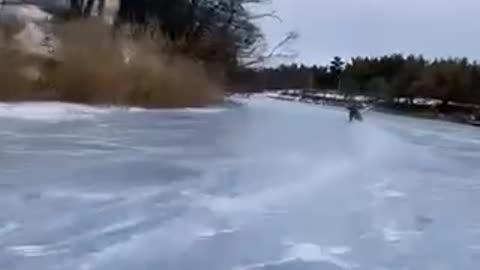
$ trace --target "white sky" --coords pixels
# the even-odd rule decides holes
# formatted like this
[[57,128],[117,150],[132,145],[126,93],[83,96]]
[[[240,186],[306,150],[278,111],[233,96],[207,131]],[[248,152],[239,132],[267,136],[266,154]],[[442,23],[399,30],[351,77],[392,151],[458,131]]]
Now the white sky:
[[275,10],[282,19],[283,23],[273,20],[263,20],[259,22],[267,35],[270,45],[281,39],[286,31],[295,30],[300,34],[300,38],[290,46],[298,53],[298,57],[295,61],[310,64],[323,64],[328,62],[333,56],[338,55],[347,58],[354,56],[372,56],[395,53],[407,53],[422,54],[428,57],[461,57],[465,56],[476,60],[480,59],[480,0],[271,0],[272,2],[267,8]]

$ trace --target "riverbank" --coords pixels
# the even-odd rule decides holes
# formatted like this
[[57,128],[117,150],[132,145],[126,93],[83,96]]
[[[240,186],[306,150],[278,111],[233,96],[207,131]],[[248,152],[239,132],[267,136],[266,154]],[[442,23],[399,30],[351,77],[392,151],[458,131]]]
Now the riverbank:
[[[0,26],[0,101],[55,101],[96,105],[97,104],[136,106],[151,108],[192,107],[200,107],[220,102],[223,98],[222,87],[203,65],[176,51],[174,47],[169,45],[160,33],[154,39],[147,36],[132,38],[129,32],[117,32],[115,36],[111,35],[113,27],[96,20],[92,19],[73,21],[52,25],[52,34],[56,41],[49,52],[41,54],[26,50],[21,47],[17,38],[22,32],[10,33]],[[39,26],[36,33],[40,36],[47,37]]]
[[129,106],[152,108],[202,107],[223,102],[224,95],[220,76],[211,71],[207,65],[183,52],[180,46],[169,40],[157,26],[149,25],[149,32],[140,31],[136,26],[126,24],[122,27],[115,28],[107,19],[97,17],[65,20],[45,11],[39,6],[13,2],[2,6],[0,14],[0,101],[11,102],[49,101],[98,105]]

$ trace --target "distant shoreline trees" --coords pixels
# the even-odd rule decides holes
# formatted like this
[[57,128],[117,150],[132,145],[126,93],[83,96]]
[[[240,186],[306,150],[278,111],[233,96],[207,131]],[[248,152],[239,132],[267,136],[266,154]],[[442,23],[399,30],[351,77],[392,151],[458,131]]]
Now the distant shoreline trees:
[[[319,91],[324,90],[339,90],[346,94],[357,94],[370,96],[390,102],[402,97],[413,103],[413,98],[429,98],[441,100],[444,106],[450,102],[480,104],[480,64],[476,62],[471,62],[464,58],[456,58],[428,60],[421,56],[395,54],[379,57],[356,57],[351,59],[340,73],[338,68],[342,60],[336,57],[329,66],[307,66],[295,64],[278,66],[273,68],[266,68],[248,71],[252,80],[249,89],[273,89],[312,88]],[[338,80],[342,81],[341,86],[337,87]]]

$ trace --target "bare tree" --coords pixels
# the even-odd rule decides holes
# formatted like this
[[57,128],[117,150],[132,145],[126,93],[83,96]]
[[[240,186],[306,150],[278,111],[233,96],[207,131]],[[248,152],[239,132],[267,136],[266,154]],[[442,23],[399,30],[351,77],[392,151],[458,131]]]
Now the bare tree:
[[79,16],[86,17],[91,16],[94,10],[95,4],[97,4],[97,13],[100,17],[103,14],[105,6],[105,0],[70,0],[70,10],[73,16]]
[[85,4],[84,10],[83,11],[83,15],[85,16],[89,16],[93,13],[92,12],[95,2],[95,0],[87,0]]
[[147,24],[154,21],[160,25],[165,35],[174,41],[184,41],[185,51],[193,56],[205,61],[223,63],[234,67],[240,65],[251,66],[280,57],[285,58],[295,57],[295,53],[284,50],[289,43],[297,39],[298,34],[294,32],[289,33],[269,51],[267,48],[265,38],[256,21],[262,19],[270,19],[281,20],[274,11],[255,13],[252,5],[267,3],[266,0],[160,0],[155,1],[141,0],[121,0],[118,18],[120,23],[125,21],[140,24]]
[[70,8],[72,15],[77,16],[81,16],[83,12],[82,13],[83,1],[85,0],[70,0]]
[[101,16],[104,14],[105,7],[106,3],[106,0],[98,0],[98,15]]
[[267,63],[268,62],[277,59],[292,59],[296,57],[297,53],[293,51],[286,51],[284,50],[287,45],[293,42],[298,39],[299,35],[297,32],[291,31],[286,34],[285,37],[272,47],[268,53],[262,53],[265,51],[260,45],[251,49],[245,56],[246,61],[244,65],[249,67]]

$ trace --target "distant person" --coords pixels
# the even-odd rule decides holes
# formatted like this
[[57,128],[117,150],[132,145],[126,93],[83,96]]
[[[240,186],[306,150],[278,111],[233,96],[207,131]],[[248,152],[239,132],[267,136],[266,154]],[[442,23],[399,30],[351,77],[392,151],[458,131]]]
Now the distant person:
[[433,223],[433,218],[427,216],[421,215],[419,215],[415,217],[415,224],[417,231],[424,231],[427,227]]
[[352,122],[353,120],[362,121],[362,116],[359,110],[358,105],[354,104],[356,103],[352,103],[346,107],[349,113],[349,122]]

